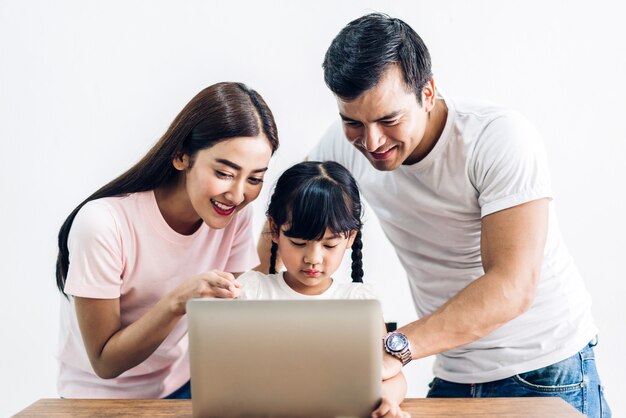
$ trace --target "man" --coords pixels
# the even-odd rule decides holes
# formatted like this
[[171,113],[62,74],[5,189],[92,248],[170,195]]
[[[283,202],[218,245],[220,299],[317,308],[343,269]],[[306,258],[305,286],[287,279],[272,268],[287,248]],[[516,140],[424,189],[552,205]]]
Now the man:
[[495,106],[477,102],[452,100],[437,90],[431,72],[430,54],[420,37],[403,21],[379,14],[369,14],[350,23],[334,39],[327,52],[323,64],[326,83],[336,97],[341,121],[333,126],[309,156],[309,160],[333,160],[343,164],[355,175],[366,199],[394,247],[408,275],[411,291],[420,319],[385,337],[384,379],[396,375],[408,361],[437,354],[428,397],[482,397],[559,396],[590,417],[610,415],[595,366],[593,348],[597,331],[590,313],[590,299],[577,270],[562,241],[551,202],[552,194],[544,148],[538,133],[520,114]]

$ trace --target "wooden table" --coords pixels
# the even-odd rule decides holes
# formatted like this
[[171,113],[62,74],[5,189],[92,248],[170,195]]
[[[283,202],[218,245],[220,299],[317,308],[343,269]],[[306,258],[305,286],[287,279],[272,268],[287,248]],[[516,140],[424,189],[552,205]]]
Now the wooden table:
[[[510,418],[533,417],[568,418],[580,418],[584,416],[560,398],[475,398],[473,399],[406,399],[402,406],[404,410],[410,413],[412,417],[491,417]],[[120,417],[124,416],[147,417],[192,417],[191,400],[101,400],[67,399],[40,399],[16,415],[18,417]]]

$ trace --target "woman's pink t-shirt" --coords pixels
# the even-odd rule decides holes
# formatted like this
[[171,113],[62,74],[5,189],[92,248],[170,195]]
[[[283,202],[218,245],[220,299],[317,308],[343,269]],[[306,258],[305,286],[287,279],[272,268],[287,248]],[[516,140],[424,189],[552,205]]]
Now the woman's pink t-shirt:
[[[179,234],[170,228],[160,213],[153,191],[99,199],[88,203],[79,212],[72,226],[68,241],[70,264],[65,287],[65,293],[75,296],[104,299],[120,298],[121,326],[125,327],[137,320],[167,293],[188,279],[212,269],[231,272],[244,272],[257,265],[258,261],[252,230],[252,207],[247,207],[237,214],[226,228],[215,231],[203,223],[195,233],[187,236]],[[170,394],[189,380],[187,319],[183,317],[170,334],[151,356],[142,363],[113,379],[102,379],[95,374],[89,362],[78,325],[73,298],[69,302],[63,297],[61,304],[58,389],[60,396],[68,398],[160,398]]]

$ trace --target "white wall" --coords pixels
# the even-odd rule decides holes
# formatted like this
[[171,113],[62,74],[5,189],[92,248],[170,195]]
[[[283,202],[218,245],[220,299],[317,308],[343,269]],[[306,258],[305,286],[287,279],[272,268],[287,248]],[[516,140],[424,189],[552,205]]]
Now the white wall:
[[[450,96],[469,96],[496,101],[523,112],[543,134],[548,148],[562,229],[594,299],[593,312],[601,330],[598,363],[615,416],[626,416],[625,366],[618,353],[625,347],[626,287],[622,265],[626,243],[624,185],[626,144],[623,125],[626,102],[626,32],[620,3],[604,1],[370,1],[252,2],[79,0],[71,1],[0,0],[0,255],[2,342],[0,357],[0,416],[11,415],[41,397],[55,397],[58,294],[54,285],[55,239],[62,220],[85,196],[135,162],[160,135],[183,105],[203,87],[222,80],[244,81],[259,91],[274,110],[283,144],[268,173],[269,185],[281,170],[301,159],[336,115],[334,99],[324,86],[320,64],[332,37],[349,21],[369,11],[383,11],[404,19],[420,33],[432,52],[436,79]],[[377,286],[389,319],[404,323],[415,318],[403,272],[370,213],[365,234],[366,279]],[[416,361],[409,367],[410,396],[424,396],[430,376],[431,360]],[[259,229],[268,190],[258,199],[256,224]]]

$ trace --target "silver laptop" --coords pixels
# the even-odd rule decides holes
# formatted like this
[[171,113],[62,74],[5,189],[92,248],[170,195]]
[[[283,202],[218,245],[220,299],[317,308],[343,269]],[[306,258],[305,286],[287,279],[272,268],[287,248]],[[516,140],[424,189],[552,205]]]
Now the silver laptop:
[[194,299],[187,302],[190,354],[192,405],[193,417],[368,417],[380,401],[383,319],[379,302],[372,300],[236,300]]

